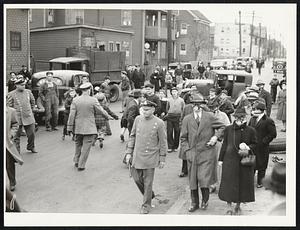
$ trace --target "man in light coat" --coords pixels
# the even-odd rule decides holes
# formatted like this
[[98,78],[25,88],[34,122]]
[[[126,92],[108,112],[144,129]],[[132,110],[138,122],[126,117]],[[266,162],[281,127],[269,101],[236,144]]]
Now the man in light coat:
[[224,129],[224,124],[210,112],[206,112],[201,108],[203,104],[203,98],[199,96],[197,99],[195,96],[191,102],[193,105],[193,112],[185,117],[182,122],[181,139],[181,146],[182,150],[186,155],[188,166],[188,173],[192,204],[188,212],[193,212],[199,208],[199,198],[198,187],[201,187],[202,198],[201,209],[205,210],[208,206],[209,194],[209,187],[217,182],[217,177],[215,167],[217,159],[216,155],[217,153],[216,145],[217,141],[221,136]]
[[75,136],[75,155],[74,157],[75,167],[78,167],[78,171],[81,171],[85,169],[85,165],[93,142],[97,135],[97,130],[95,120],[95,113],[97,112],[102,113],[107,120],[109,117],[107,113],[100,105],[97,99],[90,96],[91,84],[89,83],[85,83],[80,86],[80,90],[82,91],[82,95],[74,99],[71,105],[70,112],[67,129],[68,132],[74,132]]
[[35,104],[35,100],[33,95],[29,89],[25,89],[25,79],[21,76],[14,82],[17,88],[9,93],[7,102],[9,107],[16,109],[16,113],[18,122],[19,123],[19,127],[14,139],[17,149],[20,154],[20,137],[22,133],[22,128],[24,127],[28,140],[27,145],[27,150],[33,153],[38,153],[35,149],[35,120],[34,116],[33,111]]
[[155,108],[156,104],[150,101],[146,101],[141,104],[142,108],[142,115],[137,116],[134,122],[133,128],[130,134],[130,138],[126,150],[126,162],[131,165],[131,174],[136,184],[143,195],[143,203],[141,209],[141,214],[148,214],[151,207],[151,201],[155,196],[152,189],[155,167],[163,168],[165,164],[165,160],[167,149],[167,140],[166,129],[163,121],[154,115]]
[[6,167],[7,175],[9,179],[9,187],[10,191],[14,191],[15,189],[16,184],[15,173],[15,162],[19,163],[20,165],[24,164],[21,156],[15,146],[13,142],[13,137],[15,136],[19,126],[18,123],[15,109],[6,106]]

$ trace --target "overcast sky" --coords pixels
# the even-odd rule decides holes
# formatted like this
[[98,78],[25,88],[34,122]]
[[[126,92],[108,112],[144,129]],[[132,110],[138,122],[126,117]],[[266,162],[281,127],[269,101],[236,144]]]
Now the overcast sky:
[[229,22],[233,23],[239,19],[239,9],[241,12],[241,19],[242,23],[251,23],[252,17],[252,13],[254,10],[254,25],[258,26],[260,22],[262,25],[267,27],[267,31],[271,38],[275,38],[280,40],[280,33],[281,35],[281,40],[285,43],[289,31],[291,27],[291,23],[296,23],[291,16],[291,5],[285,4],[286,5],[280,4],[199,4],[198,10],[202,12],[210,21],[218,23],[219,22]]

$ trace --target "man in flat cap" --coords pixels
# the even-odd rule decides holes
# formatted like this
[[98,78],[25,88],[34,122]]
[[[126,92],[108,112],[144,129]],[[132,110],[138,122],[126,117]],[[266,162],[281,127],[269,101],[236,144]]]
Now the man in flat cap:
[[272,98],[269,92],[264,89],[265,84],[262,80],[258,80],[256,84],[256,85],[259,89],[259,97],[263,98],[265,101],[266,109],[266,113],[268,117],[270,117],[272,105]]
[[146,83],[148,84],[145,84],[145,89],[144,87],[145,92],[145,96],[146,100],[150,101],[156,104],[157,105],[155,109],[154,115],[158,116],[158,118],[161,114],[161,102],[159,96],[155,94],[154,89],[154,85],[150,83]]
[[228,97],[228,95],[227,90],[222,90],[219,97],[220,98],[219,103],[219,110],[223,112],[227,115],[230,122],[231,124],[231,115],[234,111],[234,109],[233,105]]
[[35,104],[35,100],[33,95],[29,89],[25,89],[25,81],[22,75],[18,75],[16,82],[15,80],[16,89],[8,93],[8,106],[14,108],[16,111],[17,118],[19,125],[19,127],[14,139],[17,149],[20,154],[20,137],[22,133],[22,128],[24,127],[28,140],[27,145],[27,150],[33,153],[37,153],[35,146],[35,120],[34,116],[33,111]]
[[58,94],[58,87],[53,78],[53,72],[47,72],[46,75],[46,81],[41,86],[39,90],[39,95],[43,102],[44,102],[45,108],[45,113],[46,119],[45,117],[46,126],[46,130],[49,131],[54,131],[58,130],[56,127],[58,123],[58,107],[59,103]]
[[275,124],[273,120],[264,113],[266,109],[266,105],[262,102],[258,102],[253,106],[252,117],[249,122],[249,126],[255,128],[258,142],[256,146],[255,152],[256,156],[256,165],[255,170],[257,170],[257,188],[262,188],[262,180],[265,176],[266,170],[268,165],[269,155],[269,144],[277,135]]
[[75,167],[78,167],[78,171],[81,171],[85,169],[85,165],[93,142],[97,135],[97,130],[95,120],[95,113],[97,112],[102,113],[107,120],[109,117],[107,113],[100,105],[98,101],[95,97],[90,96],[91,87],[91,83],[83,83],[80,87],[81,92],[82,90],[82,95],[74,98],[70,109],[70,113],[68,121],[67,132],[74,132],[75,136],[75,155],[74,157]]
[[191,102],[193,105],[193,112],[185,117],[182,122],[181,137],[181,150],[186,156],[188,167],[188,174],[191,193],[191,205],[188,211],[193,212],[199,208],[199,195],[198,188],[200,187],[202,195],[201,209],[206,210],[209,198],[209,187],[217,182],[217,173],[215,169],[217,158],[217,152],[216,143],[223,133],[224,125],[220,120],[211,113],[203,110],[202,105],[204,102],[203,97],[199,96],[194,98]]
[[130,136],[129,142],[127,143],[126,154],[126,162],[131,165],[131,174],[136,184],[143,195],[143,203],[141,209],[141,214],[148,214],[151,208],[151,201],[155,196],[152,189],[155,167],[163,168],[165,164],[165,160],[167,149],[167,142],[166,131],[164,123],[162,120],[154,115],[155,108],[156,104],[147,100],[141,104],[143,112],[143,114],[136,117]]
[[127,75],[127,72],[126,71],[122,71],[121,74],[121,78],[122,78],[120,86],[122,93],[122,109],[121,113],[123,113],[125,108],[125,99],[127,98],[130,87],[130,81]]

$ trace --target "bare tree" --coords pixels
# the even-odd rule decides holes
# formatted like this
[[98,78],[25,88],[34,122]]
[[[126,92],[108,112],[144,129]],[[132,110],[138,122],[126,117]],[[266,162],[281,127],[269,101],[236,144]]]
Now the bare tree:
[[198,56],[200,51],[207,55],[208,55],[209,43],[209,32],[204,31],[198,24],[197,29],[189,31],[189,38],[191,42],[191,48],[193,52],[194,50],[194,54],[196,61],[198,58]]

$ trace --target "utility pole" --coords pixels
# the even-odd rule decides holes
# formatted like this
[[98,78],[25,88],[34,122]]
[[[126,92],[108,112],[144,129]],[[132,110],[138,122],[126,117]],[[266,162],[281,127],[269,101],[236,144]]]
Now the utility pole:
[[241,11],[239,11],[239,56],[242,56],[242,41],[241,26]]
[[258,58],[260,58],[260,54],[261,42],[261,23],[259,23],[259,41],[258,54]]
[[252,17],[251,31],[250,38],[250,48],[249,55],[251,58],[252,50],[252,46],[253,34],[253,30],[254,16],[254,12],[253,10]]
[[167,12],[167,58],[168,66],[172,61],[172,56],[173,58],[172,53],[173,53],[172,50],[172,12],[173,11],[169,10]]

